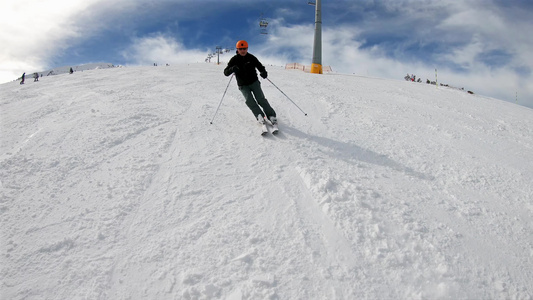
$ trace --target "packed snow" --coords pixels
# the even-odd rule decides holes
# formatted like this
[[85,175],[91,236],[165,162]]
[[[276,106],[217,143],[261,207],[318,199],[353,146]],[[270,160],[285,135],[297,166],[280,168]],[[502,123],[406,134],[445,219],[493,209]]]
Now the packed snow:
[[271,83],[261,79],[264,93],[278,114],[280,134],[263,136],[235,83],[223,75],[224,65],[204,64],[114,68],[43,77],[37,82],[28,79],[24,85],[14,82],[0,85],[1,132],[0,170],[1,270],[1,299],[481,299],[533,299],[533,109],[461,91],[417,83],[338,74],[317,75],[268,65],[269,79],[308,115],[301,111]]

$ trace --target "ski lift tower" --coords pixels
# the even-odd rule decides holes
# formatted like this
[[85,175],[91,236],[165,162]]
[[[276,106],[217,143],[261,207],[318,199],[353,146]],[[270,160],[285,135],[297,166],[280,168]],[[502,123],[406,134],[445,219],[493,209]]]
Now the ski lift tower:
[[319,74],[323,74],[322,65],[322,43],[321,34],[322,30],[321,9],[321,0],[315,0],[314,2],[309,0],[308,5],[315,5],[315,30],[314,35],[313,56],[311,68],[311,73]]
[[217,61],[217,65],[219,65],[220,64],[219,59],[219,55],[224,52],[222,52],[222,47],[218,46],[216,46]]

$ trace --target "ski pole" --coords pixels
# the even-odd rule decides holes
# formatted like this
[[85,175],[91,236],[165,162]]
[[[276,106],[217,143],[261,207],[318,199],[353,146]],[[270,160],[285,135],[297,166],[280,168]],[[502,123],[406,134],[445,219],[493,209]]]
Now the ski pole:
[[210,123],[211,124],[213,124],[213,121],[215,118],[221,105],[228,88],[231,81],[234,75],[235,74],[232,74],[222,97],[215,113]]
[[304,113],[305,116],[307,116],[307,113],[306,113],[291,99],[278,87],[268,78],[265,78],[275,87],[286,97],[303,113]]

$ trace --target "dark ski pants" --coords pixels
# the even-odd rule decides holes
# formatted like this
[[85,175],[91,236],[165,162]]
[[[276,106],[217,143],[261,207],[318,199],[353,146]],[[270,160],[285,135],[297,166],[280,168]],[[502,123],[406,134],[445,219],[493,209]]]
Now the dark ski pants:
[[259,80],[258,80],[250,85],[242,86],[238,87],[245,98],[246,104],[250,109],[254,115],[255,119],[259,115],[270,117],[277,115],[265,97],[261,88]]

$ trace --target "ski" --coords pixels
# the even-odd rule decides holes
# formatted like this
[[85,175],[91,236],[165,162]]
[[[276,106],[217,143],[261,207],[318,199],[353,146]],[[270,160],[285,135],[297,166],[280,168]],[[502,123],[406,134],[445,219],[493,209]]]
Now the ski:
[[[263,136],[270,132],[271,133],[275,135],[279,132],[278,123],[277,125],[277,120],[274,116],[272,121],[267,118],[260,115],[258,115],[257,119],[262,129],[261,135]],[[270,131],[269,132],[269,127],[271,127]]]
[[275,135],[279,132],[279,130],[277,122],[276,123],[272,123],[269,119],[265,118],[265,123],[266,123],[272,127],[271,133]]
[[272,124],[272,131],[271,133],[275,135],[279,132],[279,129],[277,124]]
[[264,122],[262,125],[261,123],[262,130],[261,135],[263,136],[267,134],[269,132],[266,124]]
[[267,134],[269,132],[267,126],[265,119],[262,115],[258,115],[257,118],[257,120],[261,126],[262,130],[261,135],[263,136]]

